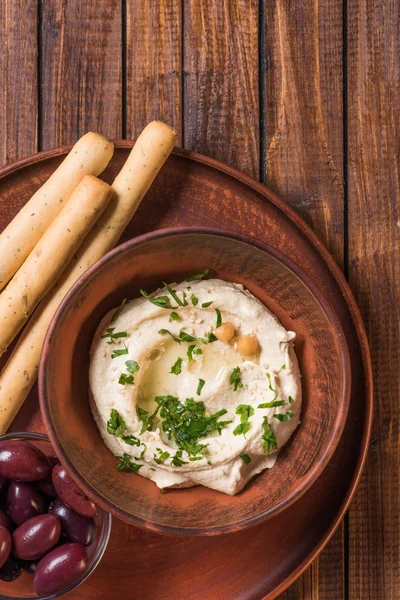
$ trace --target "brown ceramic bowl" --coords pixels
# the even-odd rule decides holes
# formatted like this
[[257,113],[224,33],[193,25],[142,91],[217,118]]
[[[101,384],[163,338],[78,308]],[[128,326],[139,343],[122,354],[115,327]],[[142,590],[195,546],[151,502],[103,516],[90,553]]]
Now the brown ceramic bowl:
[[[340,438],[346,418],[350,393],[350,362],[344,336],[337,318],[316,284],[285,256],[266,246],[242,236],[201,229],[162,230],[144,235],[119,246],[90,268],[74,286],[61,305],[50,326],[45,343],[39,373],[39,390],[42,411],[53,446],[80,486],[102,507],[131,524],[164,533],[203,535],[224,533],[249,527],[287,508],[306,491],[319,476],[332,456]],[[140,288],[148,290],[157,289],[162,281],[181,281],[189,274],[203,270],[205,266],[211,267],[214,275],[222,279],[241,283],[275,313],[283,325],[298,334],[295,348],[302,374],[303,400],[301,425],[281,452],[276,465],[253,479],[240,494],[233,497],[200,486],[161,493],[153,482],[134,474],[117,471],[115,458],[104,444],[92,417],[88,400],[88,379],[89,349],[94,332],[103,315],[126,298],[138,297]]]

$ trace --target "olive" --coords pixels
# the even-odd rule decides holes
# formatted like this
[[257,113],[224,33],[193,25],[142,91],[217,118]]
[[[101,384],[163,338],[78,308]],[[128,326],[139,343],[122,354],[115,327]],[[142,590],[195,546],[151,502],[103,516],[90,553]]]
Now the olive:
[[18,525],[20,525],[31,518],[44,513],[46,509],[43,497],[41,495],[32,484],[24,482],[12,482],[8,488],[7,497],[7,507],[8,513],[13,521]]
[[60,591],[81,577],[87,569],[88,561],[86,550],[82,545],[75,543],[68,543],[53,550],[41,559],[37,565],[33,580],[33,585],[35,592],[39,595],[45,595],[54,593]]
[[11,554],[4,564],[0,569],[0,579],[4,581],[9,582],[13,581],[19,577],[22,573],[24,571],[25,565],[19,561],[17,561]]
[[51,476],[49,476],[44,479],[38,482],[37,484],[37,488],[44,494],[49,498],[53,498],[53,499],[58,497],[58,495],[53,485],[52,481]]
[[9,530],[4,527],[0,527],[0,567],[2,567],[7,560],[10,554],[11,548],[11,536]]
[[45,455],[39,449],[28,442],[13,440],[4,440],[0,442],[0,476],[16,481],[34,481],[42,479],[48,476],[51,470],[51,464]]
[[0,509],[0,525],[1,527],[5,527],[6,529],[11,530],[13,526],[12,522],[10,518],[6,512],[2,509]]
[[67,505],[78,513],[86,517],[90,518],[95,516],[97,511],[96,505],[83,493],[72,479],[63,466],[57,464],[52,471],[52,480],[54,487],[57,492],[60,499]]
[[21,525],[13,532],[12,537],[13,544],[12,551],[16,558],[24,560],[34,560],[42,556],[52,548],[53,548],[58,541],[61,533],[61,525],[59,519],[54,515],[46,514],[34,517]]
[[84,546],[89,546],[93,541],[95,533],[95,525],[93,519],[90,519],[79,514],[66,505],[59,499],[52,502],[48,510],[49,513],[54,514],[59,518],[63,532],[71,542],[76,542]]

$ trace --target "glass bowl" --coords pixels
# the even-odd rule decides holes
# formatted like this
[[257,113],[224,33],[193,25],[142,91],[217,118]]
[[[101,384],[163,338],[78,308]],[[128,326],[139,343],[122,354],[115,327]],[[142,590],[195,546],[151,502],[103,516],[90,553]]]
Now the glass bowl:
[[[19,599],[20,600],[34,598],[38,600],[52,600],[60,597],[76,588],[86,580],[92,573],[99,563],[106,549],[109,539],[111,528],[111,515],[98,506],[98,513],[95,518],[96,532],[95,540],[87,548],[89,559],[88,566],[86,572],[73,583],[58,592],[49,595],[39,596],[33,591],[33,576],[24,571],[19,578],[11,582],[5,582],[0,580],[0,596],[1,600]],[[55,454],[47,436],[39,433],[24,432],[20,433],[9,433],[0,437],[0,441],[5,440],[21,440],[28,441],[32,443],[48,456]]]

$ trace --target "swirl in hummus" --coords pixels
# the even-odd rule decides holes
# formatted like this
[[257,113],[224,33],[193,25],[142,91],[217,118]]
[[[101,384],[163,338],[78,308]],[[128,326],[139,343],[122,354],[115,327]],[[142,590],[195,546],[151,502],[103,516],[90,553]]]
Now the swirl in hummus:
[[109,312],[100,323],[92,342],[90,372],[91,406],[95,420],[106,445],[119,458],[119,470],[135,472],[154,481],[159,488],[188,487],[199,484],[232,495],[240,491],[252,477],[264,469],[274,467],[279,449],[287,442],[299,423],[301,400],[300,374],[293,346],[294,333],[286,331],[273,314],[243,286],[217,279],[203,280],[201,274],[193,280],[171,285],[131,301]]

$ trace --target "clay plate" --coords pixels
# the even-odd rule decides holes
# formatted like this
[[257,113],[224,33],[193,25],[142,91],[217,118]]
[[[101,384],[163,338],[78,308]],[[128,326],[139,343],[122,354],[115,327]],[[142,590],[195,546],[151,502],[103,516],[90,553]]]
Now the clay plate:
[[[70,594],[71,599],[94,600],[101,596],[106,600],[130,593],[137,600],[166,600],[185,597],[195,600],[265,600],[275,598],[302,573],[330,539],[347,509],[359,479],[368,446],[372,415],[372,392],[371,367],[366,337],[358,309],[342,274],[326,250],[309,228],[290,207],[265,187],[233,169],[202,156],[177,150],[170,158],[146,197],[123,237],[123,241],[147,232],[166,227],[197,226],[216,227],[249,235],[270,245],[288,256],[299,266],[330,301],[341,324],[349,349],[351,369],[351,396],[346,424],[336,452],[320,477],[304,496],[287,510],[254,528],[216,537],[171,537],[148,532],[115,519],[107,552],[93,576],[79,588],[79,592]],[[70,147],[64,147],[27,158],[0,170],[0,228],[4,227],[38,187],[56,168]],[[44,431],[35,388],[13,424],[13,430]],[[103,177],[110,182],[126,160],[131,142],[118,142],[114,157]],[[6,593],[7,584],[1,583],[0,593]]]
[[[328,301],[301,270],[286,257],[267,247],[238,235],[230,236],[214,231],[189,229],[165,230],[142,236],[121,245],[90,268],[64,299],[51,324],[44,345],[39,373],[39,393],[42,411],[49,434],[58,455],[82,488],[100,505],[128,523],[164,533],[203,535],[226,533],[254,525],[286,508],[302,495],[319,476],[336,449],[346,418],[350,394],[350,360],[342,329]],[[103,316],[125,298],[137,298],[141,289],[152,291],[166,282],[183,281],[188,275],[203,271],[207,265],[215,277],[243,284],[277,316],[286,329],[297,332],[295,347],[302,375],[303,400],[301,426],[281,452],[276,466],[254,478],[235,498],[201,486],[160,493],[154,483],[142,477],[117,471],[116,459],[104,444],[90,412],[88,381],[90,345],[95,331]]]

